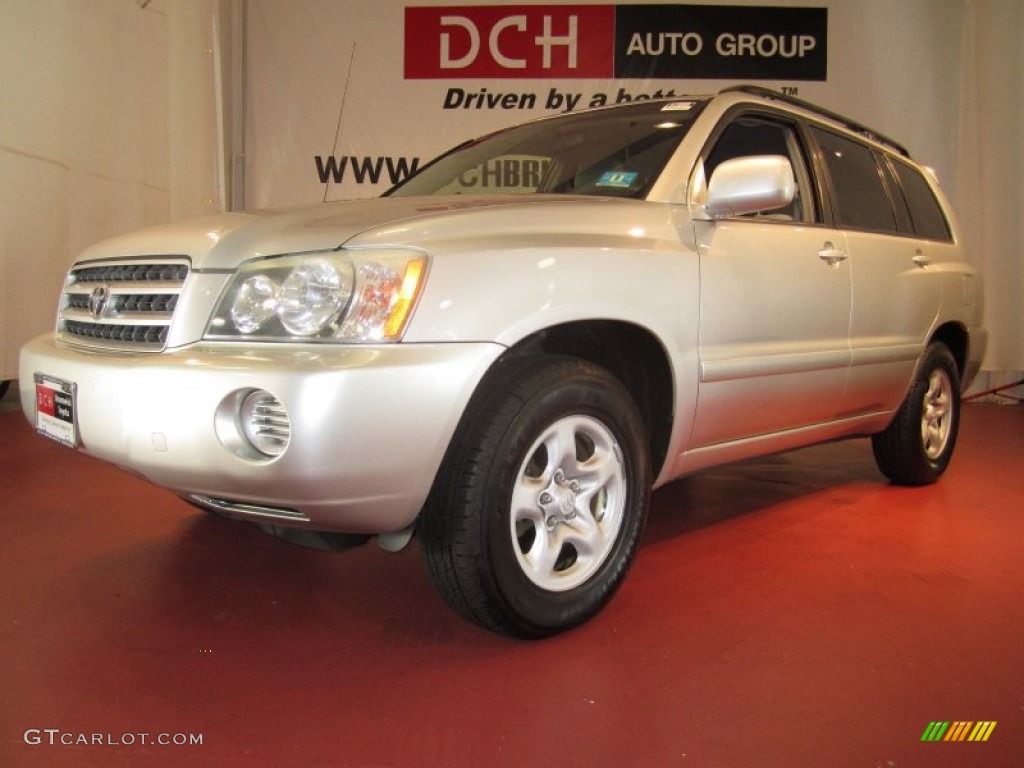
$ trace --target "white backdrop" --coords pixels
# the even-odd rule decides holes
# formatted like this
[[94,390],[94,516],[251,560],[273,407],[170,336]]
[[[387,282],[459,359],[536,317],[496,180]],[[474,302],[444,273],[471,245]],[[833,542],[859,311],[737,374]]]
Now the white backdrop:
[[[600,93],[711,92],[732,84],[734,80],[472,79],[406,79],[402,49],[419,34],[436,34],[436,30],[406,29],[406,5],[430,8],[444,4],[377,0],[370,11],[363,0],[250,0],[248,32],[248,206],[264,207],[378,194],[391,184],[393,171],[417,158],[425,160],[456,143],[492,129],[563,108],[546,109],[551,89],[580,95],[580,108]],[[918,160],[934,167],[958,209],[969,248],[986,275],[990,344],[981,385],[997,385],[1019,378],[1024,365],[1024,270],[1021,266],[1024,212],[1021,192],[1024,128],[1024,4],[1018,0],[765,0],[761,5],[828,9],[826,80],[765,80],[757,84],[794,90],[800,96],[856,118],[904,143]],[[536,93],[534,109],[452,108],[451,88],[470,93]],[[701,5],[733,5],[738,20],[752,3],[702,0]],[[507,15],[521,12],[497,0],[473,0],[472,6],[506,6]],[[458,29],[449,25],[453,59]],[[332,157],[340,184],[324,164]],[[685,4],[661,3],[685,11]]]
[[[549,112],[545,107],[550,89],[580,95],[582,107],[597,94],[716,91],[734,80],[552,79],[405,79],[405,44],[422,30],[405,28],[406,6],[438,10],[421,0],[114,0],[0,0],[0,379],[15,376],[20,343],[51,327],[62,275],[78,250],[97,239],[152,223],[211,212],[226,206],[225,168],[234,157],[247,171],[246,205],[270,207],[377,194],[390,184],[390,170],[497,127]],[[827,77],[823,80],[762,80],[761,86],[797,89],[798,95],[864,121],[904,142],[918,159],[934,167],[957,206],[967,242],[985,274],[990,348],[985,364],[994,385],[1019,378],[1024,367],[1024,268],[1024,209],[1020,181],[1024,176],[1024,3],[1018,0],[759,0],[763,6],[827,10]],[[242,20],[241,7],[247,7],[247,100],[245,141],[232,142],[231,58],[224,41]],[[452,87],[471,93],[537,94],[535,109],[444,109]],[[701,5],[732,6],[740,19],[756,1],[699,0]],[[469,0],[466,4],[519,13],[494,0]],[[520,0],[514,5],[557,9],[559,4]],[[683,12],[690,5],[660,3]],[[328,158],[341,178],[334,184]],[[588,7],[613,4],[595,0]]]
[[218,210],[214,62],[215,0],[0,0],[0,380],[16,377],[19,349],[26,340],[53,327],[63,276],[78,251],[98,240],[140,227]]
[[[432,7],[418,1],[376,0],[371,11],[364,0],[250,0],[248,32],[248,205],[261,207],[323,200],[325,190],[316,165],[316,156],[365,162],[385,157],[379,184],[359,183],[349,167],[341,184],[331,183],[327,199],[373,196],[390,186],[386,158],[430,157],[459,142],[498,127],[556,111],[545,107],[551,89],[582,96],[578,108],[587,105],[595,94],[617,95],[620,87],[631,93],[711,93],[738,80],[462,79],[454,69],[452,79],[405,79],[403,49],[406,35],[414,38],[420,31],[404,29],[406,6]],[[961,58],[967,4],[956,0],[794,0],[761,5],[828,9],[828,77],[826,81],[760,80],[758,84],[774,88],[798,88],[798,95],[845,113],[905,142],[917,158],[938,169],[948,187],[956,190]],[[471,93],[532,93],[538,96],[534,110],[443,108],[452,87]],[[532,3],[472,0],[472,6],[524,6]],[[701,5],[742,6],[756,3],[701,0]],[[686,6],[674,2],[646,3],[678,8]]]
[[959,214],[968,244],[973,250],[985,273],[986,321],[991,337],[984,367],[990,374],[981,378],[976,389],[1002,386],[1024,378],[1024,231],[1024,57],[1024,3],[1017,0],[973,0],[967,4],[964,40],[960,61],[962,89],[957,138],[959,181],[957,186]]

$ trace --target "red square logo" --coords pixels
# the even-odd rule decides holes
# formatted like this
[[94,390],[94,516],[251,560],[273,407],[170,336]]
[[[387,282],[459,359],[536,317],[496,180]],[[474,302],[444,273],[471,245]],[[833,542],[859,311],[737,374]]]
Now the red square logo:
[[405,12],[405,78],[410,79],[511,78],[609,78],[613,73],[615,18],[615,5],[557,6],[484,6],[406,7]]

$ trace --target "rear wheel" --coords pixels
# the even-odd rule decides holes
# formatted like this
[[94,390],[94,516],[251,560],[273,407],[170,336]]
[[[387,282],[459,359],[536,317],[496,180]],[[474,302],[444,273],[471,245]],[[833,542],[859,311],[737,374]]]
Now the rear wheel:
[[957,365],[949,349],[943,343],[933,343],[926,350],[907,395],[893,421],[886,430],[872,437],[872,446],[877,465],[884,475],[897,484],[910,485],[923,485],[933,483],[943,474],[953,454],[958,433],[960,414],[960,383]]
[[635,553],[643,529],[649,497],[650,474],[647,444],[637,406],[615,378],[601,368],[570,358],[533,358],[504,362],[487,380],[464,417],[420,522],[419,536],[431,577],[445,600],[463,616],[489,629],[518,637],[543,637],[573,627],[592,617],[607,603],[623,579]]

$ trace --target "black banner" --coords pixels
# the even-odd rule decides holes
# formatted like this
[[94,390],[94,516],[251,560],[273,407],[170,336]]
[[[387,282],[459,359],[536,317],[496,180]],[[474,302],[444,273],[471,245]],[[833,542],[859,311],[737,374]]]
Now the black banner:
[[617,5],[615,9],[615,77],[633,79],[717,79],[823,81],[827,79],[827,40],[828,10],[824,8],[792,8],[747,6],[654,5]]

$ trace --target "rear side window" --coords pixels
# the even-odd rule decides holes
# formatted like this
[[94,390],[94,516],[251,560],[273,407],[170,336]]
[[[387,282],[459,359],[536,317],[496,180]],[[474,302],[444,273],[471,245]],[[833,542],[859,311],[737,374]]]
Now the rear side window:
[[897,232],[897,224],[880,171],[872,151],[867,146],[814,126],[812,130],[821,150],[832,184],[834,214],[840,227],[892,233]]
[[918,170],[895,159],[893,164],[909,208],[915,234],[920,238],[951,242],[952,237],[948,222],[928,182]]

